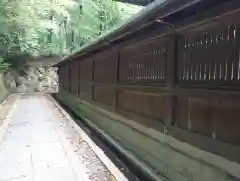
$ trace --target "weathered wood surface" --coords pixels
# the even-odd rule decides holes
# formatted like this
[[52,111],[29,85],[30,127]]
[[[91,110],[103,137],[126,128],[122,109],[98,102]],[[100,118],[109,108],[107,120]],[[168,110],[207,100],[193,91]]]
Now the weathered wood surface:
[[[87,124],[97,130],[100,134],[104,136],[124,154],[129,160],[138,165],[139,169],[154,180],[169,180],[176,181],[193,180],[198,181],[207,180],[211,181],[215,180],[228,181],[235,181],[232,177],[240,178],[240,168],[239,164],[227,160],[210,153],[202,150],[180,141],[174,138],[170,135],[164,132],[163,124],[147,119],[121,111],[122,112],[114,112],[107,108],[95,103],[90,103],[64,91],[62,91],[57,96],[60,101],[71,109],[75,114],[84,119]],[[228,149],[228,145],[222,145],[222,148]],[[162,127],[162,132],[158,131]],[[238,149],[236,147],[232,149]]]
[[[83,51],[71,59],[59,65],[60,91],[67,91],[83,100],[96,104],[104,108],[129,117],[137,123],[142,124],[141,119],[149,121],[144,126],[158,125],[154,129],[200,149],[219,156],[227,160],[240,163],[240,134],[239,130],[240,124],[240,96],[239,89],[240,83],[240,5],[239,1],[229,0],[224,3],[196,13],[179,21],[173,26],[158,26],[158,14],[155,21],[140,28],[139,31],[135,29],[127,35],[113,42],[109,45],[88,54],[82,55]],[[173,22],[172,16],[164,16],[164,20]]]

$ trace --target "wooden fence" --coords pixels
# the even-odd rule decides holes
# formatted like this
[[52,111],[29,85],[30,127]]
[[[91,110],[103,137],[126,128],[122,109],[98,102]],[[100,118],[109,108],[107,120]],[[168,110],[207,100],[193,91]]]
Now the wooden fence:
[[239,90],[240,86],[240,13],[239,4],[228,3],[204,12],[199,13],[173,26],[167,26],[162,29],[141,30],[137,35],[122,42],[120,41],[87,56],[77,57],[59,66],[60,89],[64,89],[78,96],[82,99],[92,102],[107,109],[114,111],[132,118],[137,122],[142,119],[148,120],[150,124],[157,121],[161,126],[153,128],[158,130],[197,147],[240,163],[240,94]]

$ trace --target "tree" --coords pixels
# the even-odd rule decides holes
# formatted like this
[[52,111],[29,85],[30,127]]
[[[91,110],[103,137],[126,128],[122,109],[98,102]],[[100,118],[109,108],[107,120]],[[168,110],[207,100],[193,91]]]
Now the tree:
[[[78,49],[85,44],[88,43],[99,36],[108,31],[117,24],[123,20],[122,16],[120,16],[119,5],[115,1],[109,0],[0,0],[0,57],[6,57],[20,55],[22,56],[23,54],[35,56],[56,54],[65,55],[70,53]],[[120,9],[124,9],[122,5]]]
[[[3,49],[2,54],[8,54],[13,48],[17,48],[13,51],[28,51],[34,55],[39,49],[41,47],[39,43],[42,43],[43,39],[45,42],[45,33],[47,30],[56,32],[57,28],[56,22],[53,20],[53,15],[60,16],[69,16],[67,9],[72,7],[77,4],[71,0],[63,0],[59,1],[53,0],[1,0],[0,5],[1,15],[0,24],[4,27],[0,33],[0,36],[4,43],[0,45]],[[52,18],[48,19],[49,15]]]

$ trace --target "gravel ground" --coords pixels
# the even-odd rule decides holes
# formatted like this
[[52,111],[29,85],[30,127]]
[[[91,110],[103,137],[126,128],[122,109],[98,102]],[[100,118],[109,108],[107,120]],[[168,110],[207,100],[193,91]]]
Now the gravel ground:
[[[82,138],[80,134],[72,124],[49,97],[44,95],[39,94],[31,96],[22,94],[18,100],[19,95],[15,95],[8,100],[6,105],[3,105],[0,111],[0,116],[11,109],[10,114],[2,120],[8,122],[0,127],[0,131],[4,129],[6,133],[0,144],[0,181],[14,180],[15,181],[83,181],[87,180],[104,181],[115,181],[117,180],[101,160],[86,140]],[[120,181],[127,180],[123,176]]]

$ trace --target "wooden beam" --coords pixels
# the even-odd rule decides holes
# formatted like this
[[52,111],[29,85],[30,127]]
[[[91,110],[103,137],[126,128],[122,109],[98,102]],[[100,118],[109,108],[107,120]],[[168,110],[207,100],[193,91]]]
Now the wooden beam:
[[120,2],[132,4],[142,6],[146,6],[156,0],[116,0],[114,1],[119,1]]

